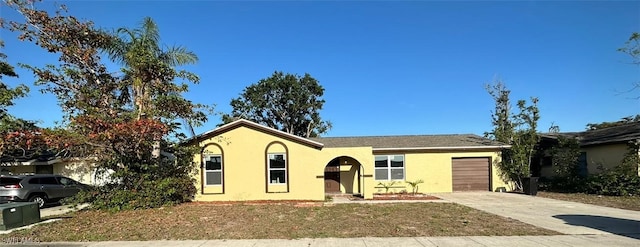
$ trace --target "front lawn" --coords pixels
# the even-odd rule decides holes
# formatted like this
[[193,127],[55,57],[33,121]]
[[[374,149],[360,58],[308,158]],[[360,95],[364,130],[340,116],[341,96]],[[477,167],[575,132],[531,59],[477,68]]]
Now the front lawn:
[[354,237],[455,236],[536,235],[554,235],[559,233],[529,225],[515,220],[497,216],[457,204],[447,203],[350,204],[339,204],[332,206],[302,206],[292,203],[270,204],[242,204],[222,205],[202,203],[188,203],[173,207],[112,213],[100,211],[83,211],[71,214],[69,218],[4,235],[0,238],[9,239],[34,239],[38,241],[79,241],[193,239],[282,239],[335,237],[339,238]]
[[567,193],[545,192],[538,192],[537,196],[561,200],[577,202],[590,204],[609,207],[632,210],[640,211],[640,196],[627,197],[623,196],[605,196],[589,194],[579,193]]

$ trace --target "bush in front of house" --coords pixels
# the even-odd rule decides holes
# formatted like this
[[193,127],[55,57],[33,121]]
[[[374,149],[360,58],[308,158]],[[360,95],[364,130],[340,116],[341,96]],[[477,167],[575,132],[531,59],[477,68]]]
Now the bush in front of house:
[[[113,160],[113,164],[107,165],[113,172],[109,174],[110,179],[106,184],[82,191],[68,201],[75,203],[90,203],[92,208],[113,211],[152,208],[174,205],[192,200],[196,192],[194,175],[195,165],[192,158],[195,151],[193,147],[173,147],[173,157],[150,158],[143,160],[130,159],[126,160]],[[128,162],[127,166],[117,165],[124,162]]]
[[611,169],[613,170],[603,172],[598,174],[590,175],[587,180],[584,190],[584,193],[614,196],[640,196],[640,177],[636,174],[626,173],[616,169]]
[[580,175],[564,176],[558,176],[548,179],[541,180],[541,190],[565,193],[582,193],[603,195],[616,196],[640,196],[640,176],[632,169],[628,169],[628,164],[624,163],[614,168],[606,170],[602,169],[600,173],[590,175],[585,177]]
[[556,160],[553,164],[557,176],[540,181],[542,190],[565,193],[581,193],[616,196],[640,196],[640,177],[638,173],[638,167],[640,164],[640,158],[638,154],[640,143],[632,142],[628,142],[628,150],[620,164],[615,167],[610,169],[606,169],[601,166],[599,167],[600,173],[584,176],[579,174],[578,163],[579,149],[576,141],[568,139],[560,139],[558,146],[552,148],[553,159]]

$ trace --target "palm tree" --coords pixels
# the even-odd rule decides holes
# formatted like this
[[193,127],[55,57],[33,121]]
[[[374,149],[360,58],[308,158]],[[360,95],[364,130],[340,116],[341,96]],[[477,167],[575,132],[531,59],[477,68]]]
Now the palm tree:
[[[172,82],[177,77],[185,77],[189,80],[197,82],[197,75],[182,71],[178,72],[174,67],[183,65],[196,63],[198,59],[194,53],[181,46],[173,46],[164,51],[160,45],[160,36],[158,26],[150,17],[144,17],[140,27],[135,29],[121,28],[117,29],[116,34],[111,46],[106,50],[111,60],[123,64],[125,86],[130,90],[122,90],[132,94],[123,96],[130,98],[133,103],[135,115],[138,120],[142,118],[154,118],[159,119],[169,113],[161,111],[156,107],[159,103],[153,100],[162,97],[177,97],[187,89]],[[154,140],[151,155],[156,158],[160,156],[160,140]],[[187,115],[190,114],[185,112],[182,116]]]
[[175,71],[175,67],[178,66],[197,63],[198,58],[194,53],[181,46],[173,46],[164,51],[160,46],[160,36],[158,27],[154,21],[149,17],[145,17],[142,22],[140,27],[135,29],[121,28],[117,29],[116,33],[117,35],[112,44],[107,50],[110,59],[123,65],[124,79],[129,82],[131,96],[138,119],[145,117],[153,117],[152,94],[159,93],[164,95],[175,93],[175,88],[171,81],[173,78],[159,77],[157,72],[170,70]]

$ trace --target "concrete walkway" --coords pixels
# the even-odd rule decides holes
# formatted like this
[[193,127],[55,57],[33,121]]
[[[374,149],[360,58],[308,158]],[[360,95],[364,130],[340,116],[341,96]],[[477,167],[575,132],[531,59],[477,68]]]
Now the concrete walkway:
[[529,224],[567,234],[615,234],[623,236],[636,236],[640,235],[640,212],[558,200],[512,193],[480,192],[469,192],[467,193],[444,193],[435,195],[445,200],[463,205],[494,214],[515,219]]
[[507,246],[530,247],[546,246],[553,247],[560,246],[564,247],[569,246],[592,247],[609,246],[638,246],[640,242],[634,239],[613,235],[561,235],[559,236],[518,236],[496,237],[479,236],[475,237],[417,237],[395,238],[343,238],[301,239],[290,240],[272,239],[248,240],[197,240],[175,241],[119,241],[97,242],[62,242],[9,244],[4,246],[54,246],[58,247],[65,246],[74,247],[79,246],[102,247],[127,247],[140,246],[157,247],[161,246],[226,247],[321,247],[338,246],[361,247],[395,246],[410,247],[451,246]]
[[65,214],[70,212],[79,210],[85,208],[89,206],[88,204],[82,204],[75,207],[67,205],[63,205],[44,208],[40,209],[41,218],[44,218],[59,215]]

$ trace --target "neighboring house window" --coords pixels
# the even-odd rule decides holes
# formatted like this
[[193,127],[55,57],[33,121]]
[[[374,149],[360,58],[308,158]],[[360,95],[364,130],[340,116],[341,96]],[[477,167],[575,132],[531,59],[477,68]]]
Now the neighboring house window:
[[545,156],[544,158],[543,156],[542,162],[542,166],[549,167],[547,166],[552,166],[553,162],[552,164],[552,157],[550,156]]
[[580,155],[578,159],[579,174],[582,176],[587,176],[588,174],[587,154],[586,152],[585,152],[580,152]]
[[268,154],[269,163],[268,170],[268,178],[270,184],[285,184],[287,176],[286,171],[287,162],[286,161],[286,154]]
[[404,171],[404,155],[375,155],[375,180],[404,180],[405,176]]
[[222,185],[222,156],[218,155],[210,155],[205,157],[205,185]]

